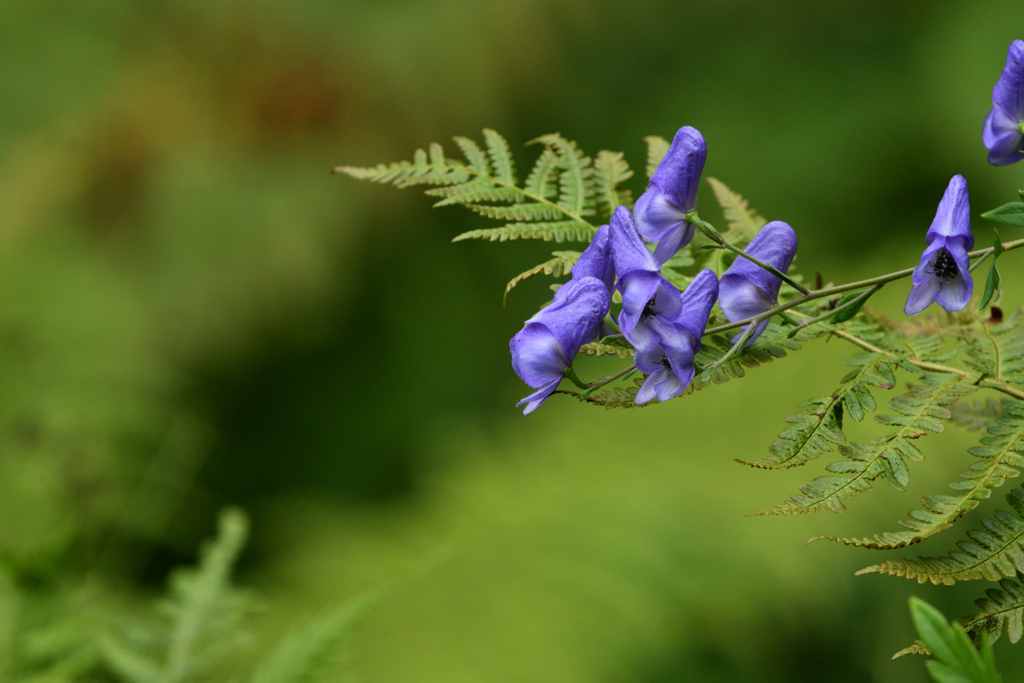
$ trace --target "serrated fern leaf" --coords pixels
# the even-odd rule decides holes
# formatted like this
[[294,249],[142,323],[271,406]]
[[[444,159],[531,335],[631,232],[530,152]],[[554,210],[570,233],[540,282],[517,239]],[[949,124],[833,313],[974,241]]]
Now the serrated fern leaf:
[[[910,392],[891,400],[887,406],[896,414],[874,416],[880,423],[898,427],[895,431],[864,444],[854,443],[839,443],[839,452],[850,460],[830,464],[827,469],[836,476],[823,476],[810,481],[787,501],[754,515],[811,513],[827,509],[838,513],[845,510],[844,501],[872,488],[872,482],[880,477],[895,488],[902,490],[909,481],[909,462],[923,461],[923,456],[913,442],[930,432],[941,433],[945,427],[941,421],[951,419],[950,407],[962,397],[977,390],[960,375],[928,373],[921,384],[915,385]],[[856,411],[874,411],[874,400],[863,382],[848,391],[844,398],[845,413],[856,418]]]
[[568,241],[588,242],[592,240],[596,230],[592,227],[571,220],[535,223],[514,223],[498,228],[472,230],[459,235],[451,241],[455,242],[471,239],[482,239],[490,241],[504,241],[520,239],[541,239],[560,243]]
[[538,158],[525,183],[525,191],[536,196],[548,199],[558,198],[559,157],[550,149],[546,147]]
[[492,129],[483,129],[488,154],[495,173],[495,177],[503,183],[515,186],[517,182],[514,159],[510,148],[507,142],[502,136]]
[[[1015,577],[1019,571],[1024,571],[1024,520],[998,509],[994,514],[995,519],[982,519],[983,531],[973,530],[967,533],[969,540],[957,542],[960,551],[951,553],[946,557],[920,557],[916,560],[907,558],[888,561],[861,569],[856,575],[873,573],[904,577],[926,583],[952,585],[957,581],[981,579],[996,581],[1004,577]],[[1016,489],[1007,497],[1019,514],[1024,507],[1024,491]]]
[[559,277],[568,272],[576,262],[581,252],[569,251],[553,252],[553,258],[530,269],[518,275],[508,282],[504,294],[503,303],[510,291],[521,282],[536,275],[541,274]]
[[659,136],[648,136],[643,139],[647,146],[647,159],[646,174],[648,178],[651,178],[670,147],[670,142]]
[[634,354],[634,349],[624,337],[620,337],[588,343],[582,346],[580,351],[589,356],[614,355],[621,359],[632,357]]
[[487,153],[482,150],[476,142],[469,138],[458,136],[453,138],[466,158],[471,169],[480,176],[490,176],[492,172]]
[[999,403],[993,399],[989,398],[983,401],[980,400],[974,403],[968,402],[962,402],[951,408],[953,420],[957,425],[963,427],[969,431],[976,431],[989,426],[999,417],[1003,415],[1003,411]]
[[577,147],[576,143],[566,139],[558,134],[549,134],[540,137],[533,141],[547,146],[558,157],[559,177],[559,192],[558,205],[574,216],[587,216],[595,214],[594,193],[594,170],[591,160]]
[[424,194],[443,198],[434,204],[435,208],[460,204],[470,204],[480,202],[513,202],[520,198],[520,192],[515,188],[497,186],[490,178],[478,178],[461,184],[427,190]]
[[220,514],[217,539],[202,551],[199,566],[193,570],[179,572],[172,576],[171,588],[172,596],[164,610],[173,620],[167,654],[159,680],[163,683],[178,683],[191,677],[199,662],[198,650],[209,646],[211,640],[230,629],[239,616],[242,600],[230,586],[230,574],[247,538],[249,521],[241,511],[229,508]]
[[[803,330],[791,340],[788,336],[793,327],[784,327],[772,321],[754,343],[713,370],[710,378],[703,382],[700,372],[687,389],[686,393],[702,390],[713,384],[722,384],[733,379],[744,377],[747,369],[756,368],[777,358],[785,357],[788,351],[800,350],[800,342],[809,341],[817,336],[818,332],[810,328]],[[701,349],[696,355],[696,366],[701,367],[709,367],[723,357],[732,346],[731,339],[721,334],[717,334],[704,338]]]
[[891,368],[892,358],[886,354],[876,353],[859,355],[847,362],[858,366],[842,380],[842,384],[831,396],[812,399],[801,404],[804,410],[785,419],[790,425],[768,449],[771,455],[753,462],[740,462],[760,469],[786,469],[804,464],[846,442],[841,423],[844,404],[856,405],[861,417],[866,407],[873,407],[873,399],[868,403],[864,398],[871,395],[867,387],[891,388],[896,381]]
[[334,611],[293,629],[285,635],[277,646],[257,667],[252,678],[252,683],[313,683],[319,680],[325,680],[325,674],[335,662],[339,652],[346,644],[354,627],[380,602],[379,595],[373,594],[350,601]]
[[960,473],[961,480],[950,485],[953,489],[963,492],[956,496],[934,495],[922,498],[923,509],[912,511],[909,519],[900,522],[908,531],[888,532],[869,538],[824,538],[846,544],[875,549],[895,549],[919,542],[945,530],[975,507],[1008,479],[1019,476],[1024,462],[1024,402],[1008,400],[1003,403],[1007,414],[997,419],[987,430],[988,435],[981,439],[982,445],[971,448],[968,452],[978,458],[969,469]]
[[632,177],[633,173],[621,152],[611,152],[606,150],[598,153],[594,160],[594,179],[596,204],[599,212],[604,218],[610,218],[616,206],[623,205],[631,209],[633,204],[632,195],[629,189],[620,189],[619,185]]
[[732,241],[735,243],[737,237],[742,237],[748,242],[768,222],[749,206],[749,202],[739,194],[732,191],[723,183],[714,177],[708,177],[707,181],[711,185],[717,201],[723,210],[723,214],[730,231],[734,233]]
[[[1016,579],[1006,578],[999,581],[999,587],[986,590],[986,597],[975,600],[975,605],[980,611],[960,621],[964,629],[978,644],[983,636],[991,643],[995,643],[1006,632],[1011,643],[1018,643],[1024,634],[1024,575],[1017,574]],[[894,659],[910,654],[930,654],[930,650],[920,640],[896,653]]]
[[1024,384],[1024,327],[1021,323],[1021,312],[1017,311],[1011,318],[994,325],[979,323],[967,329],[970,333],[963,335],[966,342],[965,353],[969,357],[963,363],[982,375],[1010,383]]

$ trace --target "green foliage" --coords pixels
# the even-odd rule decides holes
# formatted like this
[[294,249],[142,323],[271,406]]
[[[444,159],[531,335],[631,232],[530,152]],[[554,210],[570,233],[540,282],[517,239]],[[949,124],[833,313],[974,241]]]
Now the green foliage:
[[979,324],[962,336],[966,345],[964,350],[969,359],[964,364],[987,377],[1015,384],[1024,384],[1024,327],[1020,310],[1002,322],[995,324]]
[[976,431],[987,427],[994,422],[996,418],[1002,416],[1004,412],[1000,404],[992,398],[988,398],[973,403],[969,401],[963,401],[951,407],[952,419],[958,425],[970,431]]
[[989,220],[1006,224],[1017,227],[1024,227],[1024,202],[1011,202],[1001,206],[982,214],[982,218]]
[[922,498],[923,509],[910,512],[910,519],[900,521],[909,531],[886,532],[869,538],[828,538],[845,544],[877,549],[895,549],[919,542],[949,528],[959,519],[972,510],[1008,479],[1019,476],[1024,461],[1024,401],[1008,400],[1004,402],[1006,413],[986,429],[988,436],[982,437],[981,444],[968,450],[978,459],[968,470],[960,473],[961,480],[950,485],[959,495],[933,495]]
[[617,335],[586,344],[581,347],[581,351],[587,355],[591,356],[606,355],[614,355],[620,358],[628,358],[633,356],[634,350],[627,340],[621,335]]
[[[868,387],[891,389],[895,383],[892,357],[882,353],[860,354],[844,363],[856,367],[843,379],[839,388],[830,396],[812,399],[801,404],[804,410],[785,419],[790,425],[768,449],[771,455],[752,462],[743,463],[760,469],[786,469],[802,465],[832,450],[839,445],[848,443],[841,427],[844,413],[857,421],[862,420],[866,413],[874,411],[876,404]],[[820,497],[820,487],[815,481],[809,484]]]
[[[713,177],[708,177],[707,181],[711,186],[722,211],[728,229],[721,233],[725,240],[743,248],[767,222],[766,220],[749,207],[749,202],[739,194],[729,189],[725,184]],[[703,266],[712,269],[720,276],[728,265],[726,258],[732,256],[731,252],[719,249],[710,250]]]
[[999,291],[1001,279],[997,264],[998,259],[1002,251],[1002,242],[997,232],[993,248],[993,260],[989,270],[983,295],[978,306],[979,311],[985,308],[992,300],[994,295]]
[[380,601],[380,596],[372,594],[355,599],[324,615],[297,626],[285,635],[276,647],[258,665],[251,679],[251,683],[315,683],[319,681],[330,680],[329,675],[341,649],[348,641],[354,628]]
[[910,607],[914,624],[922,642],[935,657],[926,664],[929,673],[936,683],[1001,683],[1002,679],[996,668],[990,642],[984,637],[981,642],[981,651],[977,650],[960,624],[950,624],[939,611],[917,598],[911,598]]
[[557,134],[544,135],[531,142],[545,146],[523,185],[519,186],[513,154],[506,140],[493,130],[484,129],[485,149],[469,138],[454,138],[466,161],[447,158],[442,147],[435,143],[427,151],[417,150],[412,161],[403,161],[366,168],[343,166],[334,170],[357,179],[392,184],[401,188],[422,185],[436,186],[426,191],[429,196],[440,198],[435,207],[460,204],[485,217],[509,222],[502,227],[471,230],[455,237],[454,241],[473,239],[500,241],[520,239],[539,239],[558,242],[572,241],[589,242],[597,228],[587,218],[595,215],[607,219],[617,205],[632,206],[632,193],[620,186],[634,175],[621,152],[600,151],[593,161],[581,151],[575,143]]
[[169,598],[161,606],[160,611],[170,623],[166,633],[158,638],[167,643],[161,657],[155,658],[135,651],[117,638],[104,639],[104,652],[107,663],[115,674],[126,683],[182,683],[202,677],[230,644],[247,607],[248,599],[230,585],[230,574],[248,536],[248,520],[239,510],[229,509],[221,513],[216,540],[202,551],[199,565],[196,569],[178,571],[171,577]]
[[648,136],[643,139],[647,146],[647,154],[646,177],[651,178],[670,147],[670,142],[659,136]]
[[[958,580],[984,579],[996,581],[1004,577],[1015,577],[1019,571],[1024,571],[1024,520],[1001,510],[995,510],[994,519],[983,519],[981,523],[985,531],[971,530],[967,535],[970,540],[957,542],[960,552],[953,552],[947,557],[891,560],[862,569],[857,574],[877,573],[916,579],[921,583],[929,581],[935,584],[953,585]],[[1015,488],[1006,498],[1018,515],[1024,514],[1024,491]]]
[[518,275],[507,284],[503,298],[504,303],[510,291],[521,282],[536,275],[541,274],[558,277],[569,272],[580,256],[580,252],[568,251],[553,252],[553,258],[530,269]]
[[[837,476],[820,477],[810,481],[787,502],[755,514],[790,514],[809,513],[827,509],[837,512],[845,511],[844,501],[858,494],[871,490],[871,482],[880,478],[901,491],[909,481],[909,462],[921,462],[924,458],[914,441],[930,433],[941,433],[944,428],[943,421],[952,418],[950,407],[977,389],[958,375],[927,372],[908,393],[891,400],[888,405],[895,414],[876,415],[874,420],[897,429],[866,444],[845,441],[833,427],[824,428],[847,460],[831,464],[826,469]],[[891,366],[875,354],[864,359],[862,368],[870,368],[871,380],[861,380],[853,387],[840,389],[845,407],[845,414],[855,419],[863,419],[864,413],[874,411],[875,404],[868,387],[892,388],[895,382]],[[824,434],[817,437],[821,441],[827,438]]]

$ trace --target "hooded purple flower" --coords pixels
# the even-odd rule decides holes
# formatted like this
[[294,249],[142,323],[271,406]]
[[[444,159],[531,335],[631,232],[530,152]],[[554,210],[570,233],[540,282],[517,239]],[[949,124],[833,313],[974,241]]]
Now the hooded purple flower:
[[1010,45],[1004,70],[993,89],[992,100],[994,106],[986,117],[983,128],[983,142],[989,150],[988,161],[994,165],[1006,165],[1024,159],[1024,77],[1024,41],[1016,40]]
[[[611,253],[610,227],[606,225],[598,229],[591,243],[584,251],[571,269],[572,277],[571,282],[587,277],[593,277],[603,282],[610,296],[613,290],[615,278],[615,268]],[[612,334],[613,330],[603,322],[610,306],[610,298],[609,304],[601,315],[600,319],[586,339],[584,343]],[[555,292],[551,304],[559,303],[565,296],[568,291],[566,283]]]
[[609,308],[610,299],[606,286],[599,280],[590,276],[570,281],[558,291],[566,291],[559,301],[554,302],[526,321],[524,328],[509,341],[513,367],[518,376],[530,386],[539,390],[520,401],[517,406],[526,403],[524,414],[528,414],[537,408],[554,392],[579,349]]
[[679,314],[680,308],[679,290],[660,275],[660,266],[636,231],[628,210],[619,205],[613,214],[610,225],[612,249],[618,281],[616,286],[622,294],[622,310],[619,315],[619,325],[626,339],[639,351],[651,351],[658,345],[660,332],[664,330],[671,334],[668,321],[674,320]]
[[719,284],[713,270],[702,270],[680,296],[680,314],[667,325],[671,333],[661,335],[659,346],[647,352],[636,351],[635,366],[648,376],[634,399],[637,404],[643,404],[655,397],[664,402],[680,394],[695,376],[694,357],[701,347],[701,340],[711,312],[719,292]]
[[970,228],[970,211],[967,181],[960,175],[956,175],[951,180],[938,207],[936,215],[926,235],[928,246],[923,253],[919,264],[912,275],[913,286],[906,302],[905,311],[906,315],[916,315],[935,302],[948,311],[955,312],[965,308],[973,293],[973,281],[969,270],[970,262],[968,251],[974,247],[974,238]]
[[[765,312],[776,305],[782,280],[742,256],[738,256],[722,276],[720,284],[720,306],[730,322],[737,322]],[[797,236],[791,226],[780,221],[773,221],[762,228],[743,251],[784,273],[789,269],[798,248]],[[752,343],[767,327],[769,320],[765,319],[758,324],[748,343]]]
[[658,243],[654,255],[660,264],[666,262],[682,247],[691,242],[696,227],[685,220],[685,214],[696,209],[698,184],[705,162],[707,153],[705,141],[699,131],[687,125],[678,131],[669,149],[650,180],[647,191],[637,200],[634,209],[636,224],[640,234],[648,241]]

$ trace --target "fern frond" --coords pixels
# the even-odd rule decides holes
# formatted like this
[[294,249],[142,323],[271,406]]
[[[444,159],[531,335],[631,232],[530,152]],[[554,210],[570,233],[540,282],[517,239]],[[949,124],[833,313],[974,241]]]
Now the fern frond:
[[1004,414],[1000,404],[991,397],[983,401],[980,400],[974,403],[968,401],[960,403],[951,408],[953,420],[957,425],[963,427],[969,431],[976,431],[989,426],[999,417]]
[[966,342],[965,353],[969,359],[964,364],[981,374],[1004,382],[1024,384],[1024,327],[1021,323],[1021,311],[1017,311],[1014,315],[1000,323],[993,325],[981,322],[969,329],[974,333],[963,336]]
[[469,163],[469,167],[480,176],[490,176],[492,173],[491,166],[487,155],[474,140],[461,136],[457,136],[453,138],[456,143]]
[[[956,543],[961,552],[954,552],[945,557],[920,557],[916,560],[910,559],[893,560],[870,566],[858,571],[856,575],[873,573],[917,579],[919,583],[931,582],[935,584],[953,585],[957,581],[980,579],[996,581],[1004,577],[1015,577],[1019,571],[1024,571],[1024,521],[1002,510],[995,510],[994,519],[982,519],[983,531],[970,530],[967,535],[970,540]],[[1015,488],[1007,497],[1009,503],[1019,515],[1024,513],[1024,491]]]
[[545,148],[538,158],[525,183],[525,192],[547,199],[557,198],[558,194],[559,158],[550,148]]
[[443,148],[434,142],[429,149],[429,154],[421,149],[415,150],[413,162],[404,161],[364,168],[344,166],[335,168],[335,172],[343,173],[356,179],[379,183],[390,183],[402,188],[420,185],[448,185],[466,182],[470,177],[470,170],[461,162],[445,159]]
[[574,216],[587,216],[595,214],[594,195],[594,170],[591,160],[577,146],[575,142],[568,140],[556,133],[542,136],[531,142],[544,144],[558,157],[559,173],[559,192],[558,205]]
[[514,204],[507,206],[489,206],[463,202],[459,202],[476,213],[492,219],[526,222],[552,221],[560,218],[563,214],[557,207],[541,203],[528,203]]
[[621,359],[632,357],[634,354],[634,349],[624,337],[615,337],[608,340],[597,341],[586,344],[581,347],[580,351],[589,356],[614,355]]
[[[897,415],[876,415],[876,422],[897,427],[894,432],[865,444],[841,443],[838,448],[850,460],[833,463],[826,468],[831,473],[850,476],[823,476],[810,481],[788,500],[776,506],[753,514],[758,515],[782,515],[811,513],[827,509],[837,512],[845,511],[844,500],[872,489],[871,483],[880,477],[895,488],[902,490],[909,481],[909,461],[918,462],[924,458],[913,441],[931,432],[940,433],[945,429],[942,420],[951,419],[950,408],[963,396],[974,392],[976,388],[959,375],[928,373],[910,392],[891,400],[887,406]],[[860,384],[844,396],[846,414],[856,419],[857,413],[874,411],[874,400],[864,384]]]
[[521,282],[536,275],[541,274],[559,277],[568,272],[579,258],[581,252],[569,251],[553,252],[553,258],[530,269],[518,275],[508,282],[504,293],[503,302],[507,299],[508,293]]
[[842,379],[842,384],[831,396],[813,399],[800,404],[804,410],[785,419],[790,425],[768,449],[771,455],[752,462],[739,462],[754,467],[764,469],[786,469],[801,465],[830,451],[836,446],[847,443],[842,430],[843,406],[849,405],[851,417],[863,419],[864,410],[874,407],[874,400],[870,396],[869,386],[888,389],[894,387],[895,379],[892,369],[892,357],[886,354],[875,353],[871,354],[860,354],[844,363],[858,367]]
[[483,133],[489,157],[497,179],[505,184],[514,186],[518,184],[516,175],[514,158],[507,142],[502,136],[492,129],[484,129]]
[[623,205],[631,210],[633,203],[631,191],[627,189],[619,189],[619,185],[632,177],[633,173],[625,159],[622,152],[599,151],[594,160],[594,177],[596,205],[601,215],[605,218],[610,218],[616,206]]
[[521,198],[521,193],[516,188],[512,188],[496,186],[491,178],[478,178],[464,183],[427,190],[424,194],[444,198],[434,204],[435,208],[459,204],[469,204],[479,202],[500,202],[504,203],[516,201]]
[[979,459],[967,470],[960,473],[961,480],[950,485],[953,489],[964,492],[957,496],[941,495],[925,496],[921,501],[924,509],[910,512],[910,519],[899,522],[909,531],[888,532],[869,538],[847,538],[821,537],[845,544],[875,549],[895,549],[919,542],[949,528],[958,520],[972,510],[1008,479],[1019,476],[1024,461],[1024,403],[1014,400],[1005,400],[1006,415],[997,419],[987,430],[988,435],[981,439],[982,446],[972,447],[968,452]]
[[659,136],[648,136],[643,139],[647,146],[647,161],[646,174],[648,178],[651,178],[670,147],[670,142]]
[[[1006,632],[1011,643],[1018,643],[1024,634],[1024,575],[1018,574],[1016,579],[1006,578],[999,581],[999,587],[986,590],[986,597],[975,600],[975,605],[980,611],[964,619],[960,620],[965,631],[978,643],[984,635],[990,643],[994,643]],[[896,653],[894,659],[910,654],[931,654],[929,649],[919,640],[910,646]]]
[[568,241],[588,242],[592,240],[596,229],[573,220],[536,223],[514,223],[498,228],[472,230],[459,235],[451,241],[456,242],[468,239],[482,239],[490,241],[504,241],[520,239],[541,239],[560,243]]
[[748,201],[739,194],[732,191],[723,183],[714,177],[708,177],[707,181],[712,187],[715,197],[722,209],[724,217],[730,231],[734,233],[731,239],[725,238],[735,243],[740,241],[736,238],[744,238],[747,243],[768,222],[749,206]]
[[353,629],[381,600],[377,593],[358,598],[346,603],[334,611],[293,629],[285,635],[277,646],[257,667],[251,680],[252,683],[313,683],[319,680],[325,680],[324,676],[336,659],[339,651],[347,642]]
[[239,509],[227,509],[220,514],[216,540],[202,551],[199,565],[195,570],[179,571],[171,577],[171,600],[165,604],[164,611],[174,620],[160,681],[163,683],[177,683],[187,680],[200,664],[198,650],[208,645],[215,635],[228,631],[240,615],[243,600],[230,586],[230,574],[248,536],[248,519]]

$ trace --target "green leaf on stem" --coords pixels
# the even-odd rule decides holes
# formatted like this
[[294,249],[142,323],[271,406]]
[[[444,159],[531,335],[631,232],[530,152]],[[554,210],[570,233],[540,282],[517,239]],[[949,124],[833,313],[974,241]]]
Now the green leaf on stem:
[[974,683],[1001,683],[1002,678],[996,668],[990,643],[987,638],[982,637],[980,652],[974,645],[961,626],[955,622],[950,624],[940,612],[920,599],[910,598],[910,608],[915,627],[921,639],[921,643],[935,658],[927,663],[927,669],[933,680],[939,683],[967,682]]
[[[863,291],[849,293],[841,299],[837,304],[836,308],[840,309],[830,318],[830,323],[835,324],[841,323],[851,319],[859,312],[865,303],[870,298],[870,294],[865,297]],[[856,303],[845,308],[841,308],[858,297],[863,297]]]
[[997,267],[997,260],[1002,251],[1002,242],[997,232],[994,246],[993,259],[988,275],[985,288],[978,310],[981,311],[989,304],[993,297],[999,289],[1001,280],[1000,274]]
[[1018,227],[1024,227],[1024,202],[1011,202],[983,214],[981,217],[988,220],[999,222]]

